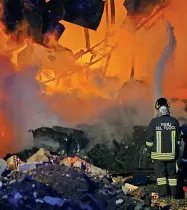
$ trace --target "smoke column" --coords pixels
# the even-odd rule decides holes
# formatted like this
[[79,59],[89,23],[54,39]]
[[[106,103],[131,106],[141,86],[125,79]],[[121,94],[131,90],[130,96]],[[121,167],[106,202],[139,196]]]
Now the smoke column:
[[153,89],[154,87],[153,94],[154,98],[153,96],[154,101],[155,101],[159,98],[163,96],[163,89],[162,91],[163,83],[163,77],[164,71],[166,64],[168,61],[170,57],[174,52],[176,45],[176,40],[174,34],[173,28],[169,22],[165,22],[166,27],[168,35],[168,43],[165,47],[159,61],[158,62],[155,69],[154,74],[154,80]]
[[42,126],[46,127],[50,127],[55,125],[59,125],[64,126],[66,125],[50,108],[47,102],[45,94],[42,94],[41,90],[42,86],[36,79],[36,75],[39,70],[38,67],[28,66],[18,72],[15,71],[14,67],[11,63],[10,59],[0,55],[0,64],[1,74],[5,71],[6,75],[1,75],[0,82],[2,93],[7,97],[2,97],[0,101],[1,106],[1,110],[5,116],[5,118],[10,122],[8,126],[9,130],[5,131],[1,125],[0,130],[1,134],[5,133],[5,135],[9,132],[13,135],[7,141],[6,135],[2,140],[2,144],[7,143],[4,145],[2,145],[2,149],[0,149],[0,156],[12,151],[15,152],[32,146],[33,142],[31,133],[27,133],[29,129],[35,129]]

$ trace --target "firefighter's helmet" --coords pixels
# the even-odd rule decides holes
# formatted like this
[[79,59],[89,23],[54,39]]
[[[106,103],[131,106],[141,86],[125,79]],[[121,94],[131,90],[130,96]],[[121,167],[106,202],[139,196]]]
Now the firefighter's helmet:
[[165,106],[169,108],[170,108],[170,105],[167,99],[163,98],[159,98],[156,102],[155,107],[157,111],[161,106]]

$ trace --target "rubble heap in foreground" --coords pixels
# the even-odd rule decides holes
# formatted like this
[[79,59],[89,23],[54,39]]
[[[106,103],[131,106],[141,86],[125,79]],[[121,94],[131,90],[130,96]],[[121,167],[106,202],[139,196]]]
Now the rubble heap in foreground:
[[[0,210],[12,209],[33,209],[96,210],[138,210],[143,209],[147,210],[154,209],[171,209],[168,204],[172,204],[172,210],[185,209],[186,204],[186,200],[169,200],[165,202],[158,200],[156,192],[156,186],[150,182],[152,178],[150,173],[141,173],[141,169],[151,168],[152,164],[150,160],[145,157],[144,153],[145,131],[146,127],[134,127],[133,136],[132,141],[124,141],[120,142],[113,140],[114,147],[109,149],[104,145],[96,145],[87,153],[88,157],[84,156],[84,150],[89,142],[83,131],[73,129],[58,127],[49,128],[40,128],[32,131],[36,147],[30,150],[25,150],[15,154],[7,154],[5,158],[0,160]],[[138,173],[131,173],[136,169],[140,169]],[[114,175],[116,173],[123,173],[124,176]]]
[[[151,206],[151,199],[152,199],[150,191],[147,191],[148,188],[138,186],[141,184],[148,184],[149,178],[145,176],[134,177],[111,177],[106,171],[94,166],[82,159],[75,157],[62,158],[59,156],[52,155],[47,151],[45,149],[41,148],[24,162],[15,155],[8,158],[7,161],[2,160],[0,170],[1,168],[0,197],[0,210],[13,209],[40,209],[89,210],[113,210],[118,209],[120,210],[133,209],[137,210],[142,209],[148,210],[153,209],[162,209],[162,207],[159,208],[158,205]],[[136,183],[137,186],[131,184]]]

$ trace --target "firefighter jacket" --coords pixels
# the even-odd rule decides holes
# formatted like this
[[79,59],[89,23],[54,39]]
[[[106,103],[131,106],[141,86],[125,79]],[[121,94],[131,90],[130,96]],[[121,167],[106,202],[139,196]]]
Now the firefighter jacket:
[[151,154],[151,158],[157,160],[173,160],[177,158],[178,147],[178,143],[180,136],[180,128],[178,120],[168,115],[164,115],[166,116],[162,116],[154,118],[150,123],[147,130],[147,140],[146,142],[147,148],[150,148]]

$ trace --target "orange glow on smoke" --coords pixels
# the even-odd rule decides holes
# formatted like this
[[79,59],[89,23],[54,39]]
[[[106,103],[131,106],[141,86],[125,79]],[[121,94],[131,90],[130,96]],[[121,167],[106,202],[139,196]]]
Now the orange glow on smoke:
[[[186,36],[187,32],[186,26],[187,22],[186,10],[187,6],[187,1],[183,0],[172,0],[171,5],[167,7],[162,14],[158,21],[156,16],[149,24],[154,23],[152,28],[148,30],[144,27],[136,33],[128,18],[125,25],[121,26],[126,17],[126,11],[123,5],[124,0],[116,0],[116,14],[115,35],[108,38],[109,45],[114,46],[117,42],[117,47],[113,52],[107,71],[104,76],[100,76],[104,62],[102,60],[94,65],[89,70],[83,66],[90,61],[91,54],[87,53],[76,61],[71,52],[67,48],[76,53],[82,50],[86,50],[86,45],[83,28],[73,24],[62,21],[66,29],[59,42],[64,47],[61,47],[51,40],[50,44],[53,48],[47,49],[37,44],[33,43],[31,39],[23,39],[27,34],[23,34],[17,43],[13,36],[4,35],[2,23],[0,29],[0,55],[6,55],[15,65],[14,71],[21,70],[20,66],[37,64],[41,69],[37,76],[37,80],[44,84],[52,109],[58,113],[66,121],[73,125],[82,122],[92,119],[99,112],[105,109],[113,104],[118,92],[122,85],[130,79],[131,66],[134,58],[135,74],[135,79],[146,81],[150,86],[152,83],[154,70],[157,62],[167,41],[167,34],[164,27],[163,21],[166,20],[170,21],[173,27],[177,41],[177,45],[173,59],[167,66],[164,77],[164,89],[167,96],[185,98],[187,97],[187,80],[186,74],[187,64],[186,60],[187,48]],[[13,135],[11,132],[11,123],[7,117],[0,113],[0,136],[3,135],[1,143],[5,147],[9,145]],[[104,12],[101,24],[97,31],[90,31],[91,48],[105,38],[106,28],[106,16]],[[26,23],[19,26],[18,31],[23,31],[27,27]],[[108,52],[108,48],[99,52],[98,57]],[[55,94],[63,94],[63,97],[52,100]],[[5,91],[0,94],[1,100],[7,97]],[[1,73],[8,72],[8,69],[4,70],[1,69]],[[49,56],[54,62],[49,61]],[[100,49],[104,46],[102,42]],[[5,148],[4,152],[9,151]],[[157,20],[156,24],[153,20]],[[98,98],[103,99],[99,101]]]

